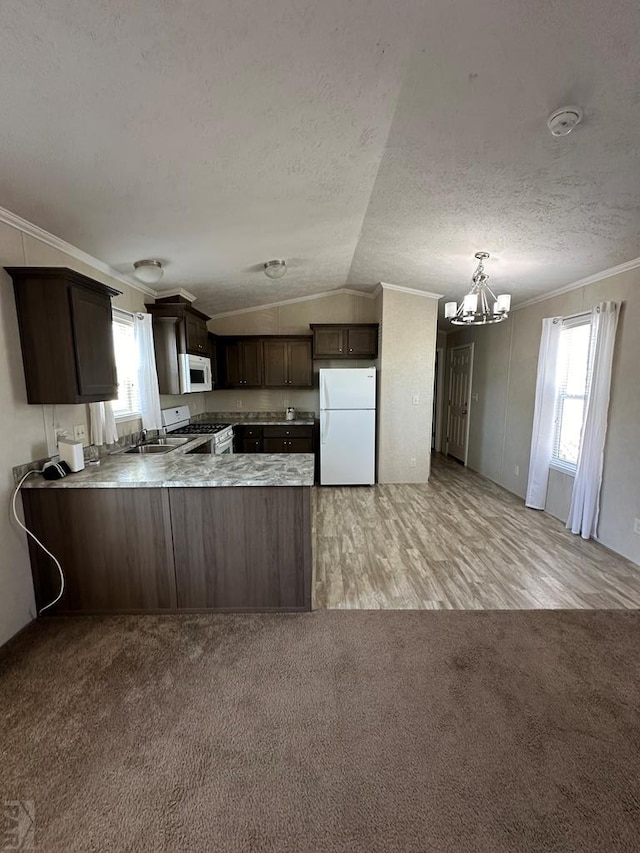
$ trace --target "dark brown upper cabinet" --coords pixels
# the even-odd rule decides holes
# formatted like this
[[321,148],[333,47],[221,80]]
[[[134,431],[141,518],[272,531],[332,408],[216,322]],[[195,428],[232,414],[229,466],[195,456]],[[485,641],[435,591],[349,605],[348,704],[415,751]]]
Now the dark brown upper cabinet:
[[226,339],[222,344],[222,350],[224,367],[225,387],[231,388],[242,387],[261,387],[263,383],[263,348],[262,339]]
[[313,334],[313,359],[361,359],[378,358],[378,324],[310,324]]
[[206,324],[206,320],[202,315],[197,315],[191,311],[185,311],[185,349],[188,354],[209,355],[209,350],[208,333]]
[[312,357],[312,346],[310,338],[298,339],[273,338],[264,340],[264,387],[313,387]]
[[79,404],[117,399],[118,391],[113,339],[111,298],[121,293],[68,268],[32,267],[7,267],[7,271],[13,279],[25,375],[28,402],[35,404]]
[[172,317],[177,319],[176,330],[177,340],[176,338],[177,353],[182,354],[186,353],[205,356],[209,355],[209,344],[207,327],[208,315],[204,314],[196,309],[186,300],[180,297],[166,297],[145,306],[148,312],[152,314],[155,327],[156,318],[165,318]]

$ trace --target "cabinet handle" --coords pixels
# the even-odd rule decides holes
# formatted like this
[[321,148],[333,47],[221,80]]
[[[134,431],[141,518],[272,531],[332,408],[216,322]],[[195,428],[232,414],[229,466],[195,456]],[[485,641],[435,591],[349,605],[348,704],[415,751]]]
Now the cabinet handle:
[[342,352],[343,351],[341,347],[339,350],[339,352]]
[[351,348],[349,348],[349,352],[353,352],[353,349]]

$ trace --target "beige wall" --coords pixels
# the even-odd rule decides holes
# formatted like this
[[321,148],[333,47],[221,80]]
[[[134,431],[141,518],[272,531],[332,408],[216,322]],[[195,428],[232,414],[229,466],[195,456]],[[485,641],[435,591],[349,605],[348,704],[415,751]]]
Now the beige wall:
[[[380,483],[398,483],[427,482],[430,470],[431,434],[438,300],[384,288],[382,295],[381,314],[382,319],[379,388],[379,448],[378,475]],[[419,405],[413,405],[413,397],[418,394]]]
[[[448,335],[448,346],[474,341],[475,346],[472,394],[479,396],[471,401],[469,465],[521,497],[525,496],[531,439],[538,353],[542,318],[567,315],[585,310],[604,300],[614,300],[622,303],[614,360],[599,531],[600,542],[640,564],[640,537],[633,533],[634,518],[640,517],[640,458],[637,452],[640,418],[640,269],[635,269],[513,311],[508,321],[498,326],[462,330]],[[566,517],[571,482],[567,476],[553,471],[549,484],[548,508],[555,516]]]
[[[211,332],[222,335],[249,334],[310,334],[309,324],[317,323],[377,322],[376,311],[376,300],[370,297],[343,293],[332,295],[296,303],[243,313],[209,321],[208,326]],[[319,406],[317,378],[314,389],[274,389],[220,390],[205,395],[205,411],[282,411],[288,406],[293,406],[299,410],[318,412]],[[320,367],[344,366],[345,362],[322,361],[313,363],[316,375]],[[357,360],[349,363],[353,367],[366,366],[371,362]]]
[[[12,468],[17,465],[53,454],[55,450],[55,426],[72,430],[74,424],[88,424],[87,406],[43,406],[26,404],[26,393],[12,281],[4,271],[4,266],[67,266],[124,292],[113,304],[130,311],[143,310],[145,295],[113,279],[66,254],[4,223],[0,224],[0,502],[3,508],[0,514],[0,539],[2,543],[0,554],[0,645],[32,619],[35,614],[31,577],[25,536],[9,518],[9,503],[13,489]],[[132,431],[139,422],[119,424],[120,432]]]

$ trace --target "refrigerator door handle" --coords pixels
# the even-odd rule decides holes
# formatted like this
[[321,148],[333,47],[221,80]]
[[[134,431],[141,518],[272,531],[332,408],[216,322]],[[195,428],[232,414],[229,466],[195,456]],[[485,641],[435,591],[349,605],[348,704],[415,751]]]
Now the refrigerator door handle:
[[325,446],[329,425],[329,412],[324,410],[323,415],[323,428],[321,438],[321,444]]
[[320,409],[327,409],[326,398],[326,378],[321,371],[320,378]]

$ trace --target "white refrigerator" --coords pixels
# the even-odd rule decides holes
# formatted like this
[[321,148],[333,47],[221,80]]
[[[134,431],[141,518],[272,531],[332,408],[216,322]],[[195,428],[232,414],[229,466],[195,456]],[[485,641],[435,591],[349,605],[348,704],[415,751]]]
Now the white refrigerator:
[[325,485],[342,485],[373,484],[375,480],[376,381],[376,369],[371,367],[363,369],[321,369],[319,373],[320,389],[320,484]]

